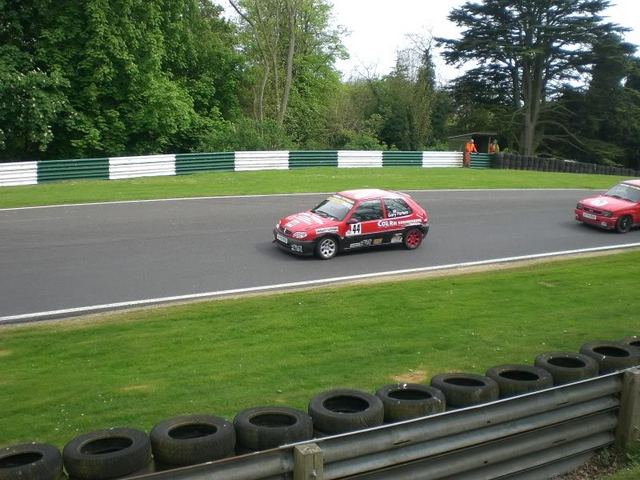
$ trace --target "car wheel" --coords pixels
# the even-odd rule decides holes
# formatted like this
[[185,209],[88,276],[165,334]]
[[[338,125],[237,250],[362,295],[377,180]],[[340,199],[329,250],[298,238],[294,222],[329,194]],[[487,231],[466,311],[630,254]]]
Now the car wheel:
[[626,233],[630,231],[632,226],[632,219],[630,216],[626,215],[619,218],[616,223],[615,228],[618,233]]
[[324,237],[319,240],[316,244],[315,251],[317,257],[324,260],[328,260],[332,258],[336,255],[338,250],[338,246],[337,242],[334,238],[330,237]]
[[409,228],[405,233],[403,237],[403,244],[406,249],[412,250],[417,248],[421,245],[423,238],[423,234],[421,230],[417,228]]

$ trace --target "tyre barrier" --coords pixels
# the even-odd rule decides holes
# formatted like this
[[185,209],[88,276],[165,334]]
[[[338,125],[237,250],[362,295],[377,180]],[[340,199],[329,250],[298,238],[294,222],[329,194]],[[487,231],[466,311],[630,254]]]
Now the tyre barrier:
[[554,385],[562,385],[597,376],[599,371],[599,366],[597,362],[594,358],[579,353],[567,352],[549,352],[538,355],[534,361],[534,365],[549,372],[553,378]]
[[466,373],[447,373],[434,376],[431,380],[431,386],[441,391],[444,395],[446,399],[446,403],[448,407],[459,408],[480,404],[499,399],[499,388],[497,383],[492,379],[482,375]]
[[63,474],[63,465],[62,456],[59,450],[52,445],[39,443],[28,443],[10,446],[0,449],[0,480],[59,480]]
[[376,395],[352,389],[333,389],[316,394],[310,401],[308,407],[308,412],[313,421],[314,429],[322,434],[338,434],[378,426],[384,422],[384,407],[382,402]]
[[382,401],[384,409],[384,422],[395,422],[424,416],[445,411],[446,407],[446,400],[444,394],[438,389],[421,384],[409,383],[395,384],[386,385],[377,390],[375,395]]
[[498,385],[500,398],[506,398],[543,389],[548,388],[553,386],[553,377],[548,371],[534,366],[515,364],[509,364],[505,365],[501,365],[490,368],[486,371],[485,375],[495,381]]
[[313,438],[313,425],[311,417],[305,412],[292,408],[276,406],[266,406],[246,409],[236,415],[233,422],[237,439],[237,453],[241,454],[274,448],[287,444],[307,440]]
[[451,373],[436,375],[430,380],[430,386],[422,384],[389,384],[378,389],[375,395],[352,389],[337,389],[321,392],[310,400],[307,413],[287,407],[258,407],[245,410],[237,414],[232,424],[221,418],[208,415],[184,415],[165,420],[155,425],[149,434],[131,428],[115,428],[100,430],[77,436],[65,445],[61,453],[55,446],[39,443],[25,443],[0,448],[0,480],[62,480],[65,470],[71,480],[106,480],[149,473],[224,459],[242,453],[255,452],[297,442],[379,426],[385,421],[391,423],[429,416],[443,411],[472,406],[554,385],[561,385],[640,365],[640,336],[629,336],[617,341],[596,341],[583,344],[578,352],[547,352],[535,357],[534,365],[502,365],[488,369],[485,375],[465,373]]
[[599,374],[610,373],[619,370],[635,366],[640,364],[640,351],[635,347],[618,342],[604,341],[597,341],[583,344],[579,352],[593,358],[599,363]]
[[629,336],[621,340],[621,344],[628,345],[640,348],[640,336]]
[[151,472],[152,466],[152,453],[150,439],[146,433],[135,429],[127,428],[112,428],[90,432],[78,436],[65,445],[62,456],[65,468],[71,480],[108,480],[134,474]]
[[156,469],[161,470],[207,462],[233,456],[235,452],[236,435],[233,425],[222,418],[203,414],[201,415],[186,415],[174,417],[160,422],[151,429],[150,436],[151,446]]

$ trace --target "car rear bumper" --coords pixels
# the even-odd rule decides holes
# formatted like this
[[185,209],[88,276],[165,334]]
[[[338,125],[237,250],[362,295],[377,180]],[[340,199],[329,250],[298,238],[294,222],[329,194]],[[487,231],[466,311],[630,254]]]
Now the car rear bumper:
[[314,254],[315,245],[315,241],[304,241],[292,238],[284,235],[276,229],[273,230],[274,239],[273,241],[282,249],[296,255],[304,255],[306,256]]
[[585,216],[585,212],[583,210],[575,209],[575,219],[580,222],[591,225],[599,227],[605,229],[614,229],[617,221],[617,217],[605,217],[600,215],[590,214],[586,214],[589,216]]

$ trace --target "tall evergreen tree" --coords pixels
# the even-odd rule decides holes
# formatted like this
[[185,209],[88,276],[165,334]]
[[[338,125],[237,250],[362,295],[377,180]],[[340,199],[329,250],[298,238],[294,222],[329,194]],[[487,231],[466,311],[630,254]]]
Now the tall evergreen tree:
[[624,29],[604,21],[600,15],[611,3],[606,0],[484,0],[478,3],[469,2],[451,12],[448,18],[461,28],[462,37],[458,39],[438,39],[445,47],[445,58],[449,64],[470,64],[475,66],[463,76],[482,87],[483,95],[490,95],[508,104],[514,115],[519,120],[520,132],[517,139],[521,153],[530,154],[535,152],[544,136],[540,121],[547,106],[547,102],[565,82],[576,81],[582,73],[587,73],[592,62],[591,47],[600,38],[612,32],[619,32]]

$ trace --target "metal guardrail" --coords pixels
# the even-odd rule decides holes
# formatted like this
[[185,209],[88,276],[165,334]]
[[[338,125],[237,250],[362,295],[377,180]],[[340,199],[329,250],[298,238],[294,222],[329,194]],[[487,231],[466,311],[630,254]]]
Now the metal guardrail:
[[[345,434],[315,439],[270,450],[193,466],[142,475],[134,478],[154,480],[195,480],[214,479],[237,480],[264,480],[287,479],[299,480],[380,479],[413,479],[418,478],[455,480],[498,478],[541,479],[564,473],[583,463],[597,450],[613,443],[619,421],[629,422],[629,418],[619,420],[620,411],[633,411],[634,422],[639,422],[640,400],[640,369],[636,368],[494,402]],[[629,404],[620,409],[623,386],[625,390],[622,396]],[[633,378],[634,391],[628,390]]]

